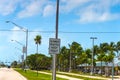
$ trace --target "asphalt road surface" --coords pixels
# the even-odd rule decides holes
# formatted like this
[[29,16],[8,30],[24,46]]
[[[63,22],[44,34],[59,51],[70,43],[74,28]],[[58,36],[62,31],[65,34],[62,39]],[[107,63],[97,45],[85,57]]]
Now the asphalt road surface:
[[15,71],[11,68],[0,68],[0,80],[28,80],[22,76],[22,75]]

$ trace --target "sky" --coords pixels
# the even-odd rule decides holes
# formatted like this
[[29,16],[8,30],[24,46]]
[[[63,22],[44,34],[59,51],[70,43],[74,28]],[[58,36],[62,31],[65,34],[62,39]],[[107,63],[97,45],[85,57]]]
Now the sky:
[[[55,28],[56,22],[55,24],[56,18],[56,0],[0,0],[0,61],[3,62],[11,62],[15,60],[21,60],[22,50],[22,45],[18,44],[15,40],[25,45],[26,39],[26,33],[18,27],[19,26],[20,26],[26,29],[28,29],[29,33],[28,34],[28,55],[37,53],[36,52],[36,46],[34,40],[35,36],[37,35],[41,35],[42,37],[41,45],[39,45],[39,53],[41,53],[49,56],[48,50],[49,42],[49,38],[55,38]],[[59,19],[59,31],[58,36],[61,40],[61,47],[64,46],[68,47],[68,44],[70,44],[74,41],[75,41],[81,44],[84,49],[88,48],[92,48],[92,41],[89,37],[97,37],[97,38],[94,42],[95,45],[99,45],[100,43],[107,42],[107,43],[120,41],[120,0],[60,0]],[[18,26],[16,26],[11,23],[6,23],[6,21],[10,21],[13,22],[18,25]],[[10,41],[13,40],[15,41]]]

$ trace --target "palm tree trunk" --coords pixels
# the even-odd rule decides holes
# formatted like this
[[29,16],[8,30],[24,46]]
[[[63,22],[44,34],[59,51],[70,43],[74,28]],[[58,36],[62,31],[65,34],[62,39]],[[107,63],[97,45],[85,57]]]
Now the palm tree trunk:
[[[37,46],[36,54],[38,54],[38,43]],[[38,75],[38,64],[37,66],[37,77]]]
[[101,62],[101,77],[102,75],[102,60]]
[[38,65],[37,67],[37,77],[38,75]]
[[69,72],[71,72],[72,60],[71,59],[72,55],[71,57],[71,51],[70,53],[70,63],[69,68]]
[[38,45],[37,43],[37,48],[36,52],[38,55]]

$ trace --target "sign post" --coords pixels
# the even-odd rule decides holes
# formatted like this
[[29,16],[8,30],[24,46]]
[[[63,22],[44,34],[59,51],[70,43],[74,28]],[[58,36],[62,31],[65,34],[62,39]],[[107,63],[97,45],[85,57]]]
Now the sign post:
[[49,53],[52,54],[58,54],[60,50],[60,39],[52,38],[50,38],[49,41]]
[[49,41],[49,55],[50,53],[53,57],[52,68],[52,80],[56,80],[56,54],[59,54],[60,50],[60,39],[52,38],[50,38]]
[[[59,0],[57,0],[56,11],[56,21],[55,34],[55,38],[58,39],[58,24],[59,20],[58,22],[59,18]],[[56,54],[52,54],[52,59],[53,57],[52,62],[52,80],[56,80],[56,55],[57,53]],[[56,50],[51,50],[53,53],[53,51],[56,52],[58,51]]]

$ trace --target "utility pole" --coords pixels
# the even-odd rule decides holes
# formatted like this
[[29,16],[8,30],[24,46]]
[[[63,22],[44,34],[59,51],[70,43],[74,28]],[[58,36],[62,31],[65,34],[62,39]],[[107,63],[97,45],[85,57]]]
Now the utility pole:
[[18,27],[25,32],[26,32],[26,42],[25,51],[26,55],[25,66],[25,71],[26,73],[27,63],[27,53],[28,41],[28,29],[22,27],[11,21],[6,21],[6,23],[11,23],[16,26]]
[[[24,66],[24,59],[25,47],[22,43],[16,40],[12,40],[10,41],[14,41],[20,45],[22,45],[22,51],[23,55],[21,56],[22,60],[22,67],[23,71],[25,67]],[[17,48],[17,49],[21,50],[18,48]]]
[[94,67],[94,63],[93,65],[94,61],[94,40],[98,38],[96,37],[90,37],[91,40],[92,38],[92,43],[93,47],[92,52],[92,66],[91,75],[93,75]]
[[[58,28],[59,16],[59,0],[57,0],[56,13],[56,25],[55,30],[56,30],[55,34],[55,38],[58,39]],[[52,69],[53,67],[52,71],[53,69],[52,74],[52,80],[56,80],[56,54],[53,54],[53,61],[52,62],[53,66]]]

